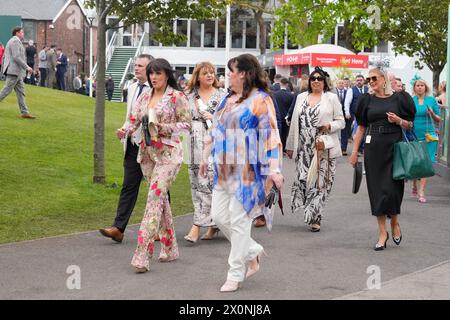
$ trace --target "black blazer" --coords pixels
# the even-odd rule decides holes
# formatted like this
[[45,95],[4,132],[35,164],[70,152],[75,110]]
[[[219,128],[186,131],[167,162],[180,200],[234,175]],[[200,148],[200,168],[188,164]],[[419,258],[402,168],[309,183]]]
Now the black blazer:
[[282,119],[284,119],[288,113],[290,107],[294,98],[294,94],[286,90],[282,89],[273,93],[274,98],[279,108],[279,109]]

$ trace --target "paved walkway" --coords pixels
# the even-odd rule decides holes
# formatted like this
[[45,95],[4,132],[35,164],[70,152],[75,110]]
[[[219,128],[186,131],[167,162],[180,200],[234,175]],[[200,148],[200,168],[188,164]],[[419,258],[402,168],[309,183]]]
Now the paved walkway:
[[[189,230],[193,217],[189,215],[175,218],[175,225],[181,255],[179,260],[169,263],[152,262],[150,272],[136,275],[130,264],[132,254],[136,244],[138,226],[132,226],[127,230],[124,243],[117,244],[102,236],[96,231],[73,235],[5,245],[0,246],[0,299],[186,299],[201,300],[206,299],[259,300],[336,299],[450,299],[450,185],[439,177],[433,177],[429,183],[428,197],[429,203],[422,205],[409,197],[410,185],[407,185],[400,220],[404,240],[397,248],[390,239],[387,250],[376,252],[372,249],[377,239],[376,218],[371,218],[365,180],[358,195],[351,194],[352,170],[343,157],[338,163],[336,184],[325,210],[322,231],[318,233],[312,233],[303,225],[302,213],[292,214],[289,209],[289,191],[294,174],[293,161],[285,161],[285,172],[289,172],[284,192],[285,216],[277,213],[272,234],[263,228],[253,229],[253,237],[263,245],[269,256],[263,258],[260,272],[245,282],[237,293],[220,294],[218,290],[226,278],[229,244],[221,233],[218,239],[210,241],[199,241],[195,246],[183,240],[183,235]],[[67,272],[69,266],[78,266],[81,273],[80,290],[70,290],[66,285],[70,276]],[[375,280],[381,281],[381,289],[367,290],[367,284],[376,284]]]

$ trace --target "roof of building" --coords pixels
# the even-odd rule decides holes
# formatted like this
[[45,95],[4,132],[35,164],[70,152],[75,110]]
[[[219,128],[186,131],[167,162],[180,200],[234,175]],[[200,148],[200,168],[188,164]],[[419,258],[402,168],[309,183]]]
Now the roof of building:
[[21,16],[25,20],[29,19],[32,20],[40,20],[53,21],[60,15],[61,11],[67,7],[70,4],[71,0],[22,0],[18,1],[0,1],[0,11],[1,15],[8,15]]

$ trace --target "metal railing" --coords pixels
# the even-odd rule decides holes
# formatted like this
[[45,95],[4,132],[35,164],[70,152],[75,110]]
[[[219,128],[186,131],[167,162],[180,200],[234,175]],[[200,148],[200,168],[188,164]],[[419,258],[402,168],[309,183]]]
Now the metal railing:
[[[107,47],[106,53],[106,57],[105,61],[106,63],[105,70],[106,70],[112,57],[114,50],[116,46],[116,42],[118,38],[118,33],[116,32],[115,31]],[[98,66],[98,63],[96,63],[92,71],[92,77],[95,79]]]
[[450,167],[450,150],[449,146],[450,134],[450,106],[440,106],[441,120],[439,124],[439,138],[438,149],[437,154],[438,162],[447,166]]
[[[133,73],[134,66],[134,62],[137,56],[138,56],[142,53],[144,48],[143,43],[145,39],[146,32],[145,31],[142,35],[140,40],[134,57],[129,59],[129,60],[122,76],[121,81],[119,85],[119,88],[123,88],[125,84],[126,78],[127,74]],[[120,100],[123,100],[123,90],[122,93],[122,99]]]

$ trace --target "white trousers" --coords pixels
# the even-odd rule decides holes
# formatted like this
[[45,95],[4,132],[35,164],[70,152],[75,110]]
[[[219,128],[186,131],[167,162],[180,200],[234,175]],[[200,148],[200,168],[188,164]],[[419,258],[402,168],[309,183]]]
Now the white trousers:
[[262,252],[263,247],[251,238],[251,233],[252,219],[248,216],[240,202],[235,198],[234,194],[227,192],[217,185],[213,191],[212,197],[211,214],[213,220],[226,237],[231,242],[231,248],[228,261],[229,269],[227,279],[240,282],[245,279],[246,271],[246,263],[251,260],[255,259],[258,254]]

